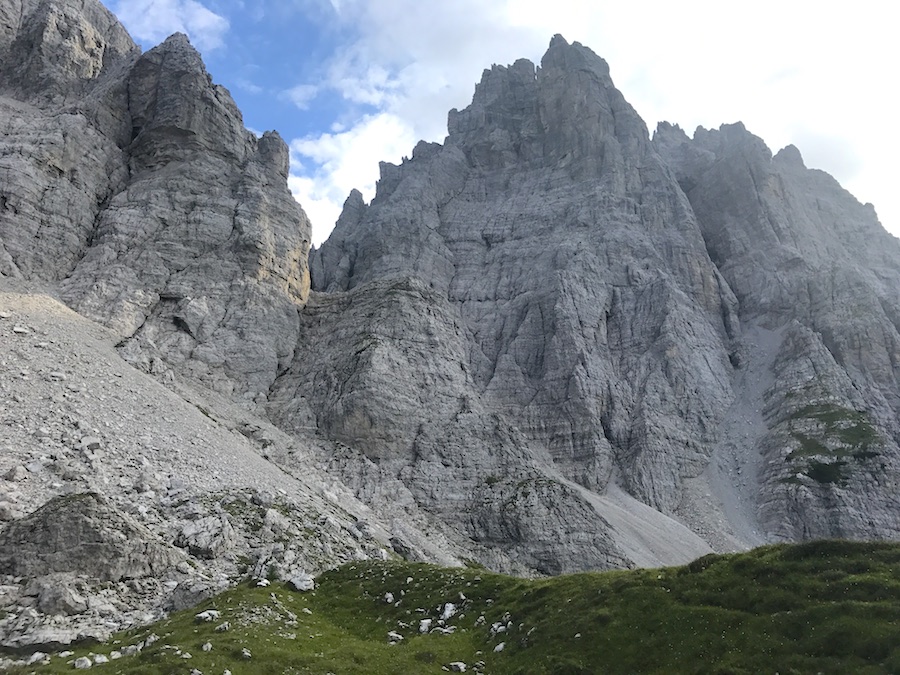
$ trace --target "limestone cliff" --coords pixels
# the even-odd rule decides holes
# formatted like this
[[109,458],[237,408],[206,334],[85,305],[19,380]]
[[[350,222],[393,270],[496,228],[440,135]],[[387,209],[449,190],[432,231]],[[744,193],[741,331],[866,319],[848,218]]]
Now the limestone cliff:
[[159,359],[214,388],[252,398],[262,395],[292,356],[297,337],[298,312],[308,295],[309,221],[287,191],[288,150],[276,132],[257,139],[243,127],[241,115],[226,89],[212,83],[199,55],[181,34],[143,55],[113,16],[94,0],[61,0],[50,2],[3,3],[5,63],[16,64],[0,77],[3,135],[0,150],[0,274],[60,283],[61,294],[72,307],[114,329],[124,341],[125,352],[134,362],[148,364]]
[[[704,472],[718,423],[733,395],[729,344],[739,331],[736,299],[710,257],[690,204],[651,142],[643,122],[612,84],[606,64],[589,50],[556,37],[538,69],[528,60],[486,71],[469,108],[449,113],[449,135],[443,146],[421,143],[402,166],[383,165],[377,196],[368,207],[352,195],[337,228],[313,261],[315,288],[328,293],[349,293],[351,311],[375,283],[425,287],[428,295],[409,313],[395,310],[398,294],[378,294],[389,329],[361,310],[353,323],[370,340],[358,339],[339,367],[353,376],[332,378],[344,388],[330,395],[340,401],[316,412],[327,432],[332,411],[351,423],[355,439],[339,426],[336,437],[389,465],[433,508],[443,509],[475,538],[513,546],[526,565],[548,572],[598,565],[607,550],[629,561],[627,527],[612,525],[598,497],[609,498],[610,485],[621,485],[630,497],[652,507],[661,527],[678,527],[670,518],[685,507],[684,480]],[[656,548],[656,560],[676,560],[703,550],[685,534],[685,550]],[[571,544],[544,558],[532,554],[542,537]],[[582,512],[579,539],[569,542],[570,515]],[[355,419],[370,420],[371,435]],[[441,489],[464,481],[465,489]],[[281,379],[291,382],[296,366]]]
[[[376,196],[369,206],[352,194],[331,238],[313,257],[314,289],[344,303],[340,324],[354,326],[350,350],[309,342],[321,371],[295,364],[276,384],[272,408],[289,427],[299,390],[310,391],[309,414],[330,437],[357,448],[389,475],[398,476],[428,508],[442,511],[474,537],[516,551],[516,558],[542,571],[597,565],[599,549],[627,557],[627,526],[612,524],[595,497],[626,494],[656,510],[658,519],[677,518],[716,547],[819,536],[894,537],[899,536],[896,378],[900,247],[874,216],[824,173],[807,170],[792,146],[773,157],[761,141],[736,124],[689,138],[671,125],[661,125],[652,142],[642,121],[611,83],[606,63],[586,48],[555,37],[539,68],[527,61],[485,71],[469,108],[449,114],[449,135],[443,145],[421,143],[401,166],[384,164]],[[568,517],[585,509],[597,511],[578,529],[590,536],[572,542]],[[564,543],[549,560],[535,553],[546,536]],[[676,546],[658,556],[678,556]]]
[[[762,141],[736,123],[712,132],[699,128],[691,141],[679,128],[660,124],[653,141],[673,170],[690,200],[711,256],[739,300],[739,317],[744,330],[770,331],[777,335],[765,376],[772,378],[757,413],[762,424],[750,451],[760,456],[758,496],[755,503],[764,531],[770,536],[791,539],[822,537],[897,538],[900,521],[898,431],[900,356],[900,242],[882,228],[871,205],[861,205],[828,174],[806,168],[798,150],[790,145],[773,156]],[[739,372],[753,371],[754,363],[739,363]]]

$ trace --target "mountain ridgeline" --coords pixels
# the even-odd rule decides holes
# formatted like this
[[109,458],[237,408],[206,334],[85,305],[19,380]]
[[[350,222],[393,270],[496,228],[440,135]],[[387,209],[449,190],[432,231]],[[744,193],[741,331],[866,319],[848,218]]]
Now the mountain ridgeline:
[[[276,132],[257,137],[247,131],[228,91],[212,82],[199,55],[182,34],[143,54],[113,16],[94,0],[0,0],[0,280],[45,290],[113,333],[119,356],[176,392],[208,391],[260,425],[271,424],[301,452],[282,452],[267,439],[260,452],[287,475],[322,470],[321,499],[333,499],[337,485],[365,506],[386,549],[409,559],[457,563],[470,559],[497,571],[528,575],[685,563],[706,553],[815,538],[900,539],[900,242],[882,228],[871,205],[862,205],[826,173],[806,168],[796,147],[773,152],[739,123],[688,134],[665,122],[652,134],[612,82],[607,64],[587,47],[554,36],[539,66],[525,60],[486,69],[468,108],[450,111],[444,144],[420,142],[400,166],[384,163],[373,201],[352,192],[327,243],[310,251],[310,222],[287,190],[288,149]],[[117,485],[92,485],[115,509]],[[208,418],[225,425],[229,415],[200,409]]]

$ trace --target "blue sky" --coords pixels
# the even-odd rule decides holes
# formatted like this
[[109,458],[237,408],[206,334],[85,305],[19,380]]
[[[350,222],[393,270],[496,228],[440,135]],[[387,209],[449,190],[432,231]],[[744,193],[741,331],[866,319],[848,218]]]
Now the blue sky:
[[900,200],[894,177],[900,142],[894,129],[899,112],[894,83],[900,55],[892,7],[881,0],[858,0],[852,3],[799,0],[758,0],[746,3],[705,0],[612,2],[576,0],[309,0],[106,0],[137,41],[147,50],[175,31],[186,32],[202,54],[215,81],[229,88],[252,131],[277,129],[292,148],[291,189],[312,219],[314,243],[325,240],[349,191],[355,187],[371,198],[380,160],[398,162],[421,139],[443,141],[448,109],[467,105],[484,68],[526,57],[538,62],[555,32],[587,45],[609,62],[614,81],[652,130],[660,119],[677,123],[691,133],[696,126],[713,127],[740,120],[776,151],[790,142],[798,146],[808,166],[827,170],[862,201],[874,203],[884,226],[900,235]]

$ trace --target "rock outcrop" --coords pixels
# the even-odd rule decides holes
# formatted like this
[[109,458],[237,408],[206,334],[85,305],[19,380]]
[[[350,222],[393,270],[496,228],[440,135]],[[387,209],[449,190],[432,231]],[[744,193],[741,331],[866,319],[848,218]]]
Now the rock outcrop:
[[[29,290],[29,284],[0,277],[0,517],[0,649],[67,643],[80,636],[103,638],[118,630],[158,619],[165,611],[187,607],[247,576],[288,578],[317,573],[343,561],[387,557],[392,538],[402,537],[421,558],[439,559],[446,550],[434,536],[430,542],[411,525],[401,528],[375,514],[324,473],[311,448],[214,393],[168,381],[168,387],[124,362],[117,354],[115,334],[82,317],[49,296]],[[275,458],[290,458],[293,468],[272,463]]]
[[[313,260],[316,290],[348,295],[340,324],[356,327],[351,349],[313,359],[320,372],[298,374],[303,381],[331,387],[317,415],[323,430],[329,431],[329,415],[338,410],[361,438],[336,437],[381,462],[439,509],[455,496],[463,501],[449,510],[477,539],[520,541],[523,550],[536,548],[530,531],[564,541],[569,519],[584,508],[583,539],[563,555],[564,569],[597,565],[607,551],[622,556],[615,531],[578,488],[602,496],[611,482],[621,483],[632,496],[657,509],[661,522],[684,505],[683,481],[703,473],[718,422],[733,397],[729,342],[738,330],[737,301],[710,257],[688,200],[650,141],[644,124],[611,83],[606,64],[587,49],[555,37],[539,69],[527,61],[486,71],[469,109],[451,112],[446,144],[420,144],[402,166],[383,165],[377,196],[367,207],[353,194],[333,235]],[[301,367],[294,366],[276,385],[273,403]],[[343,362],[336,377],[327,376],[331,355]],[[527,564],[550,573],[561,568],[532,559]],[[515,509],[524,494],[540,503]],[[690,556],[699,549],[684,537]],[[464,481],[465,489],[440,489]]]
[[711,256],[739,300],[741,325],[779,332],[767,376],[773,378],[759,412],[765,429],[752,450],[761,454],[758,514],[768,535],[792,540],[818,537],[897,538],[900,459],[897,442],[898,380],[900,361],[900,244],[882,228],[871,205],[861,205],[828,174],[806,168],[798,150],[790,145],[774,155],[739,123],[714,131],[698,129],[691,140],[678,128],[663,123],[653,138],[690,200]]
[[[275,132],[257,138],[247,131],[228,92],[212,83],[199,55],[181,34],[143,55],[113,15],[94,0],[0,1],[0,365],[0,541],[0,649],[62,644],[154,620],[164,612],[197,602],[247,574],[300,578],[343,560],[387,556],[392,536],[419,543],[414,531],[395,531],[320,472],[310,451],[248,412],[294,355],[300,311],[308,295],[308,220],[287,190],[288,151]],[[175,388],[186,378],[237,399],[226,404],[208,389],[170,391],[122,361],[121,356]],[[261,454],[294,457],[295,473],[275,466]],[[63,308],[56,296],[107,328],[102,328]],[[425,542],[414,549],[435,558]],[[364,534],[355,523],[370,523]]]
[[116,581],[149,577],[163,577],[181,560],[174,550],[154,542],[151,533],[108,504],[97,493],[80,493],[53,498],[39,509],[5,528],[0,536],[0,574],[22,577],[40,577],[55,573],[69,572],[86,575],[104,581]]

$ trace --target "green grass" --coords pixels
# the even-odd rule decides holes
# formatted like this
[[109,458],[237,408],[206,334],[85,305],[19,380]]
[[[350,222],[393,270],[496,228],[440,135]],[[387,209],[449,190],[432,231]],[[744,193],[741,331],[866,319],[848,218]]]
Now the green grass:
[[881,441],[866,413],[825,403],[805,406],[792,414],[790,419],[815,423],[816,429],[812,435],[794,430],[789,433],[797,443],[797,447],[787,455],[787,461],[801,463],[800,472],[820,483],[844,483],[853,467],[849,460],[864,461],[877,457],[879,453],[874,450]]
[[[464,661],[471,673],[474,662],[483,661],[485,674],[555,673],[900,673],[900,544],[824,541],[804,544],[767,546],[744,554],[710,555],[679,568],[589,573],[529,581],[473,569],[449,569],[403,562],[358,562],[321,575],[314,593],[296,593],[276,584],[262,589],[246,583],[192,610],[178,613],[153,627],[116,636],[117,644],[86,646],[67,659],[53,658],[50,666],[24,668],[15,672],[74,672],[66,661],[89,652],[107,653],[155,634],[161,638],[138,655],[95,667],[107,673],[188,673],[195,668],[205,673],[311,673],[326,674],[439,673],[451,661]],[[456,630],[448,635],[418,633],[419,620],[429,618],[435,625],[447,601],[458,605],[458,613],[446,622]],[[221,611],[221,620],[198,624],[194,614],[209,607]],[[389,630],[405,636],[398,645],[387,644]],[[228,632],[214,632],[223,620],[232,623]],[[200,645],[209,641],[213,650],[204,654]],[[509,629],[499,634],[491,628],[501,624]],[[245,647],[253,654],[248,661],[240,653]],[[192,659],[183,659],[177,650],[190,652]]]

